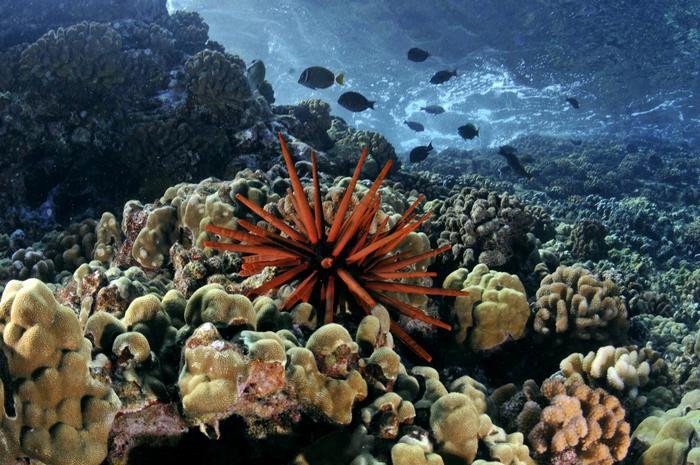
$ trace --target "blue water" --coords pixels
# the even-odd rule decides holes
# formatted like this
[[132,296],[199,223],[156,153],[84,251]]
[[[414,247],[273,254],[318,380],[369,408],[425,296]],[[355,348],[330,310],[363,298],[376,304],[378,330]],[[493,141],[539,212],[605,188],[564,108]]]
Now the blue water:
[[[677,12],[665,12],[664,2],[646,2],[644,6],[632,1],[555,2],[556,8],[528,2],[519,10],[507,1],[424,2],[419,0],[358,2],[307,0],[285,0],[262,2],[255,0],[170,0],[169,8],[199,11],[210,26],[210,36],[247,61],[258,58],[266,62],[268,79],[275,90],[278,103],[294,103],[307,98],[320,98],[333,104],[333,112],[358,127],[381,131],[401,153],[430,139],[438,149],[453,146],[471,148],[499,145],[525,133],[582,139],[604,136],[656,138],[693,143],[699,141],[700,113],[696,100],[700,87],[699,70],[692,53],[695,48],[690,20],[698,21],[697,10],[677,19]],[[296,83],[302,69],[317,64],[346,74],[347,84],[315,92]],[[340,93],[352,89],[377,102],[376,109],[354,114],[335,104]],[[467,143],[459,138],[455,128],[470,121],[481,127],[481,137]],[[460,74],[444,85],[434,86],[427,81],[436,70],[454,67]],[[434,54],[423,63],[408,62],[405,51],[417,45]],[[438,103],[448,112],[434,117],[419,110],[422,105]],[[401,123],[407,119],[424,123],[426,131],[417,135]],[[575,111],[564,100],[575,95],[582,107]]]

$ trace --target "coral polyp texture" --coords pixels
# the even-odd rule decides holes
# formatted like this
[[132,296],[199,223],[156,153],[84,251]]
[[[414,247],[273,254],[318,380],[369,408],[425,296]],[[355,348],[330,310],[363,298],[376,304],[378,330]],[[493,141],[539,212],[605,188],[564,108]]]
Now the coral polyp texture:
[[[421,200],[421,196],[390,226],[392,218],[380,211],[381,195],[378,190],[393,165],[391,160],[386,163],[378,176],[361,199],[353,194],[369,150],[364,149],[344,194],[335,208],[332,201],[322,202],[315,153],[311,157],[313,185],[307,192],[302,185],[283,136],[278,136],[292,186],[283,202],[286,207],[282,219],[263,209],[239,193],[235,198],[267,223],[267,228],[239,219],[237,224],[242,230],[206,225],[204,230],[234,242],[205,241],[203,246],[243,253],[242,276],[258,274],[267,267],[277,267],[276,277],[249,292],[259,295],[296,280],[300,282],[283,303],[283,309],[290,310],[296,303],[309,301],[315,294],[322,305],[325,323],[331,323],[338,312],[359,313],[361,317],[380,304],[398,313],[436,327],[450,330],[449,325],[426,314],[424,310],[402,299],[401,294],[418,295],[465,296],[465,292],[448,289],[433,288],[405,282],[412,279],[436,277],[436,272],[416,271],[415,266],[449,249],[449,245],[417,254],[396,251],[400,244],[430,218],[429,213],[418,218],[416,210]],[[398,323],[391,321],[391,332],[421,358],[430,361],[431,357]]]
[[[83,337],[78,320],[70,309],[58,304],[46,285],[34,278],[23,282],[10,281],[0,301],[1,357],[7,364],[3,374],[8,377],[6,385],[0,380],[0,457],[0,464],[13,463],[17,459],[31,457],[49,465],[68,465],[99,464],[107,457],[107,439],[120,402],[111,387],[94,378],[89,369],[92,347],[89,341]],[[7,411],[7,405],[12,406],[12,412]]]

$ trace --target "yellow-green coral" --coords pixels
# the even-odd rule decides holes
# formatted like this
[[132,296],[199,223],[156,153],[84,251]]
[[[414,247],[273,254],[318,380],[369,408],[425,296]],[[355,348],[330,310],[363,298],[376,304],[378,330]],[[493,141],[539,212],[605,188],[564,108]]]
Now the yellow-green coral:
[[3,409],[0,444],[5,444],[19,457],[28,457],[39,460],[49,465],[99,465],[107,455],[107,441],[110,429],[120,403],[110,387],[93,378],[88,369],[92,346],[82,335],[77,318],[71,310],[58,304],[46,285],[34,279],[23,282],[11,281],[7,286],[0,302],[0,324],[3,340],[0,346],[7,360],[9,376],[17,383],[13,392],[16,415],[14,419],[7,417]]
[[469,295],[457,297],[451,312],[456,323],[455,336],[457,342],[462,343],[468,339],[470,347],[474,350],[487,350],[495,348],[509,340],[517,340],[524,336],[530,312],[524,287],[517,276],[502,272],[490,271],[486,265],[480,263],[469,273],[463,268],[453,271],[446,279],[442,287],[466,291]]
[[436,441],[439,453],[453,455],[462,459],[467,463],[471,463],[474,459],[477,452],[480,424],[480,415],[470,398],[466,395],[458,393],[448,393],[437,399],[430,408],[430,426]]
[[289,364],[287,372],[287,379],[293,388],[299,401],[308,412],[319,414],[334,423],[347,424],[352,420],[352,408],[356,401],[364,399],[367,394],[367,385],[358,371],[350,370],[346,376],[340,379],[335,379],[325,375],[319,371],[313,352],[305,348],[293,348],[288,351]]
[[700,458],[700,446],[695,442],[700,435],[700,390],[694,390],[686,394],[678,407],[669,410],[662,414],[651,416],[642,421],[631,436],[646,449],[638,460],[636,465],[697,465]]
[[244,295],[227,293],[220,284],[208,284],[197,290],[188,300],[184,315],[185,322],[190,326],[195,327],[205,322],[209,322],[218,325],[244,326],[255,330],[257,317],[252,303]]
[[177,222],[176,211],[173,207],[167,206],[162,206],[156,208],[148,214],[148,218],[144,227],[139,233],[134,242],[132,250],[132,257],[142,266],[146,268],[159,268],[164,265],[168,256],[170,247],[174,243],[177,232]]

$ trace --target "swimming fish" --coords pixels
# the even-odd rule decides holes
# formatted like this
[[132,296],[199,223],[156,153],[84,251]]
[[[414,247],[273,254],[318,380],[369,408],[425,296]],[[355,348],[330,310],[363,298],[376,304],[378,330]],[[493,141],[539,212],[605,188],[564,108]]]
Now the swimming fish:
[[450,69],[446,70],[442,70],[435,73],[430,79],[430,83],[435,84],[441,84],[451,79],[452,77],[457,76],[457,71],[454,69]]
[[341,73],[336,76],[333,72],[323,67],[317,66],[313,66],[305,69],[301,74],[299,78],[298,83],[303,85],[312,89],[324,89],[329,87],[336,83],[343,85],[344,83],[344,74]]
[[425,129],[423,125],[420,123],[412,121],[404,121],[404,125],[405,124],[411,129],[417,132],[421,132]]
[[432,142],[425,146],[418,146],[412,149],[409,155],[409,160],[413,163],[417,163],[422,161],[426,159],[428,155],[433,149]]
[[573,145],[577,146],[581,145],[583,141],[580,139],[570,139],[570,141]]
[[478,136],[479,136],[479,129],[472,123],[468,123],[458,128],[458,132],[461,137],[466,140],[470,140]]
[[576,98],[572,97],[568,97],[570,98],[566,98],[566,102],[570,104],[574,109],[579,109],[580,107],[579,101]]
[[338,102],[341,106],[353,112],[360,112],[365,110],[369,108],[374,109],[375,101],[371,101],[367,99],[359,93],[351,91],[343,93],[339,98]]
[[254,91],[258,89],[265,79],[266,70],[263,60],[253,60],[247,68],[246,73],[250,88]]
[[430,55],[428,52],[422,49],[414,47],[407,52],[407,56],[408,60],[416,62],[422,62],[426,60]]
[[514,147],[509,145],[505,145],[500,147],[498,153],[505,158],[507,163],[514,172],[519,175],[528,179],[533,179],[534,177],[531,173],[526,170],[516,155],[517,149]]
[[425,107],[421,107],[421,110],[427,112],[427,113],[437,115],[445,112],[445,110],[442,106],[438,105],[429,105]]

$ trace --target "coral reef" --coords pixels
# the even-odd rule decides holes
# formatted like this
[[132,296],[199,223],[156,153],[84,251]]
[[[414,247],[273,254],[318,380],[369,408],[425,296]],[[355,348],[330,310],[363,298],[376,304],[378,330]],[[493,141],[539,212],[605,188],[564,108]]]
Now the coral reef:
[[545,382],[542,387],[543,394],[549,401],[549,405],[542,409],[539,421],[529,433],[528,437],[534,451],[548,463],[554,464],[569,463],[581,463],[585,465],[611,465],[625,457],[630,443],[630,424],[624,421],[625,412],[617,398],[600,389],[594,390],[584,384],[574,384],[567,387],[560,381],[552,380]]
[[598,260],[604,258],[607,254],[607,245],[605,242],[606,231],[604,227],[599,221],[591,220],[584,220],[576,225],[571,232],[570,239],[572,254],[577,258],[587,260]]
[[[700,344],[699,154],[696,146],[650,139],[572,139],[524,134],[511,141],[533,179],[518,178],[491,146],[466,150],[450,147],[418,164],[404,164],[388,139],[372,129],[354,129],[319,98],[277,107],[271,83],[250,84],[244,59],[209,39],[209,26],[195,12],[167,12],[165,0],[32,1],[25,4],[0,0],[0,141],[4,186],[0,197],[0,464],[131,465],[161,461],[213,464],[234,458],[242,463],[445,465],[699,464]],[[590,37],[604,29],[610,43],[576,60],[550,37],[538,62],[570,73],[610,56],[630,32],[609,18],[622,10],[570,3],[561,7],[582,21],[569,31],[556,18],[543,26],[553,38]],[[650,28],[660,41],[694,57],[700,49],[692,21],[700,9],[670,5]],[[549,2],[524,7],[509,0],[497,10],[475,8],[465,26],[479,32],[485,23],[526,25],[543,18]],[[644,77],[660,86],[668,75],[659,66]],[[541,43],[533,28],[514,29],[532,31],[514,41]],[[684,58],[671,67],[684,77],[692,67]],[[670,62],[641,46],[646,62]],[[593,84],[608,93],[605,77]],[[674,36],[658,36],[660,24]]]
[[444,201],[434,200],[425,205],[425,210],[434,211],[439,215],[429,223],[432,235],[438,236],[437,245],[451,244],[451,252],[442,256],[440,260],[448,266],[453,265],[470,267],[477,263],[482,263],[493,269],[512,269],[517,258],[527,252],[527,233],[531,228],[533,222],[518,199],[507,195],[500,195],[483,189],[465,188]]
[[[296,279],[300,281],[293,293],[286,298],[281,308],[288,309],[297,303],[310,300],[318,287],[318,304],[323,306],[325,323],[332,323],[335,314],[346,312],[337,295],[352,299],[357,307],[367,313],[380,303],[393,311],[436,327],[449,329],[448,325],[427,315],[421,308],[389,294],[460,296],[466,294],[457,290],[432,288],[418,284],[409,284],[404,280],[435,277],[435,273],[411,269],[403,271],[445,251],[448,247],[416,253],[409,249],[400,253],[397,248],[419,227],[428,220],[429,214],[416,220],[413,211],[423,198],[419,198],[390,226],[390,217],[380,210],[380,199],[377,193],[392,164],[389,160],[368,191],[359,199],[354,195],[356,184],[368,155],[368,147],[364,149],[350,182],[337,203],[332,200],[322,202],[315,155],[311,154],[313,182],[310,201],[298,177],[281,132],[279,138],[292,186],[290,193],[277,204],[283,219],[273,215],[238,193],[236,199],[269,224],[268,230],[239,219],[237,223],[246,232],[206,224],[204,230],[219,236],[222,241],[205,241],[203,246],[247,254],[243,259],[242,274],[248,276],[260,273],[266,267],[274,266],[279,270],[274,279],[252,290],[253,294],[261,294]],[[394,322],[390,328],[393,334],[424,360],[431,361],[431,356]],[[238,242],[222,242],[225,238]]]

